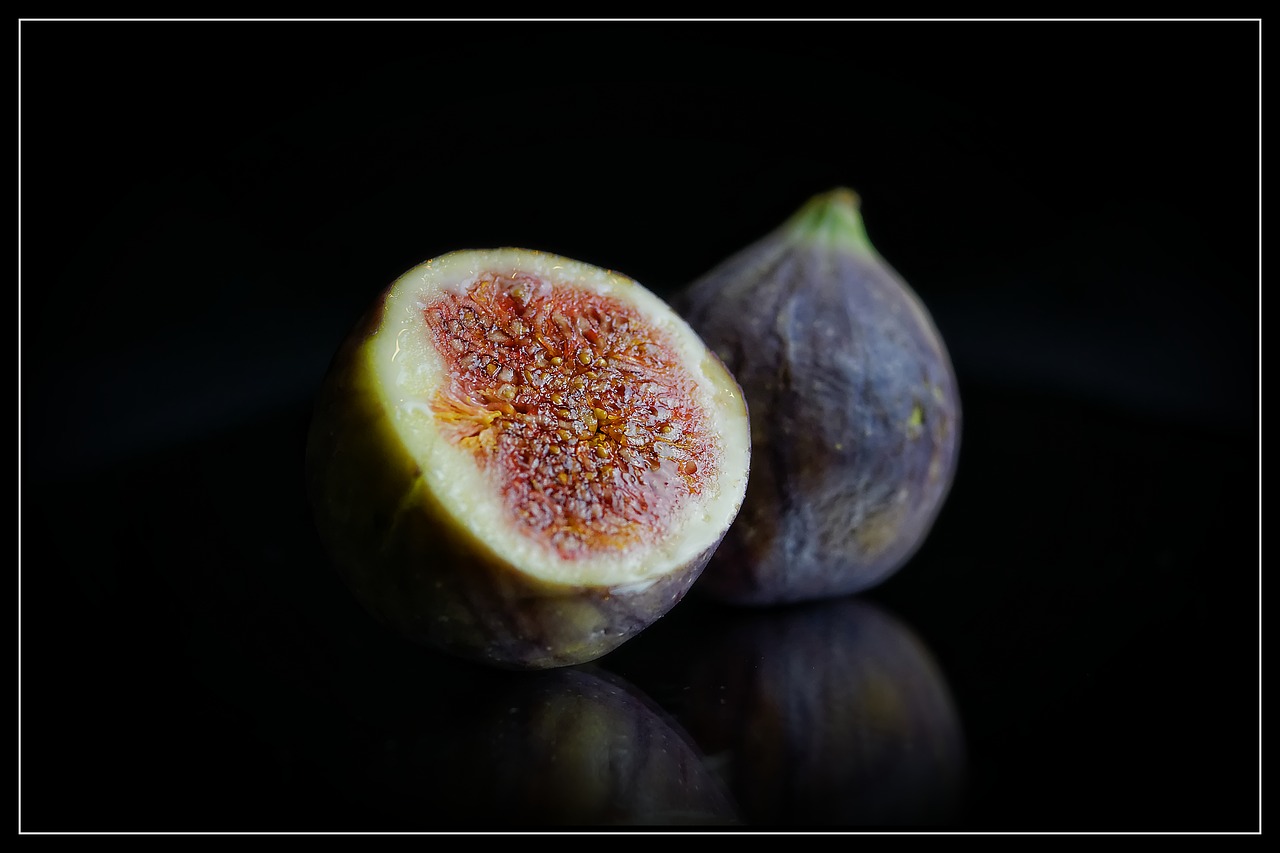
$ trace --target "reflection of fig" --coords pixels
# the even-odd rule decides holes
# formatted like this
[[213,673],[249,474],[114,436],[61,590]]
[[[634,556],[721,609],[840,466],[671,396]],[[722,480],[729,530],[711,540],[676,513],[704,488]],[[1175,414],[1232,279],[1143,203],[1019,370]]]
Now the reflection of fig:
[[446,731],[423,731],[423,745],[407,737],[383,755],[375,774],[406,813],[412,814],[414,799],[452,828],[520,828],[561,826],[686,825],[724,825],[736,821],[733,806],[719,778],[707,768],[689,737],[645,696],[616,675],[573,667],[544,672],[517,674],[452,714]]
[[956,816],[964,773],[964,749],[958,717],[941,673],[923,645],[903,625],[866,601],[848,598],[778,609],[741,612],[695,653],[682,720],[703,751],[722,769],[745,823],[778,825],[915,826],[944,823]]
[[403,634],[461,656],[505,668],[539,668],[584,662],[613,649],[671,609],[699,574],[739,508],[749,471],[749,435],[741,390],[712,353],[666,303],[624,276],[554,255],[507,249],[457,252],[421,264],[395,280],[341,347],[321,389],[308,439],[307,468],[318,527],[326,545],[356,595],[372,612]]
[[875,251],[866,236],[853,192],[841,188],[814,198],[781,227],[714,268],[677,297],[675,305],[736,376],[747,398],[752,428],[752,475],[741,514],[697,587],[724,602],[762,604],[835,596],[862,590],[885,579],[914,554],[930,530],[950,488],[957,459],[961,413],[955,377],[940,335],[918,297]]

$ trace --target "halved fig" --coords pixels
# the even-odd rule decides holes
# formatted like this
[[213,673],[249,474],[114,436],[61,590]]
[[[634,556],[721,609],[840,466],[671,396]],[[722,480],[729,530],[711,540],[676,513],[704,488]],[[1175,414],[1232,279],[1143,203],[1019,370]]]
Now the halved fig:
[[685,594],[734,520],[745,493],[750,458],[748,418],[740,388],[719,360],[665,302],[627,276],[553,254],[506,248],[455,252],[422,263],[393,281],[341,346],[319,391],[308,441],[306,466],[312,503],[322,540],[357,598],[376,616],[408,638],[495,667],[536,669],[585,662],[607,653],[668,612]]

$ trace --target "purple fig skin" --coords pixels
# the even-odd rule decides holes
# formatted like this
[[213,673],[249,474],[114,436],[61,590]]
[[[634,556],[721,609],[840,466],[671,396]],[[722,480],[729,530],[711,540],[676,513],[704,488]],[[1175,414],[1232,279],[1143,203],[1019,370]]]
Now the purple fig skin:
[[917,553],[949,494],[957,465],[961,425],[961,407],[956,377],[942,338],[921,300],[873,248],[863,228],[856,194],[841,187],[813,198],[782,226],[721,263],[672,299],[674,306],[724,362],[743,389],[752,425],[752,469],[743,509],[695,589],[730,605],[766,605],[839,596],[864,590],[886,580]]

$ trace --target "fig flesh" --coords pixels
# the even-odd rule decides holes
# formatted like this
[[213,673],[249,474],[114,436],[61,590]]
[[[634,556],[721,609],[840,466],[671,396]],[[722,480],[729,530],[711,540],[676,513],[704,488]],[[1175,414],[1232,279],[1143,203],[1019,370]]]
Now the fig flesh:
[[741,514],[698,585],[699,591],[729,604],[762,605],[839,596],[863,590],[886,580],[913,556],[927,536],[950,490],[958,459],[961,413],[956,377],[941,335],[919,297],[873,248],[863,226],[856,194],[840,187],[814,197],[780,227],[729,258],[688,286],[672,302],[741,383],[751,415],[752,475]]
[[332,558],[356,596],[373,614],[406,637],[471,660],[506,668],[535,669],[580,663],[599,657],[650,625],[679,601],[702,570],[741,506],[749,468],[749,429],[741,390],[720,362],[669,305],[627,276],[553,254],[510,248],[453,252],[418,265],[392,283],[342,344],[320,388],[308,438],[306,471],[318,530]]

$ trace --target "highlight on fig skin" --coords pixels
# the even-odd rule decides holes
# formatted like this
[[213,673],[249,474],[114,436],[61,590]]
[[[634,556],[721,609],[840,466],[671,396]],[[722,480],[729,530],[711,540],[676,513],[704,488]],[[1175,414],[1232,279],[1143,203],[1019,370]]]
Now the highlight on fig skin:
[[660,618],[685,595],[735,517],[745,492],[750,460],[748,420],[740,388],[713,353],[666,303],[626,276],[549,253],[510,248],[452,252],[410,269],[387,288],[340,348],[319,393],[308,440],[307,473],[318,530],[346,583],[369,611],[401,636],[495,667],[533,669],[571,665],[603,656]]
[[864,228],[857,194],[845,187],[814,196],[777,229],[728,258],[677,295],[673,304],[724,362],[743,388],[751,419],[752,471],[743,510],[698,585],[699,591],[729,604],[762,605],[847,595],[881,583],[905,565],[924,542],[947,497],[958,463],[961,411],[957,380],[941,336],[921,299],[873,247]]

